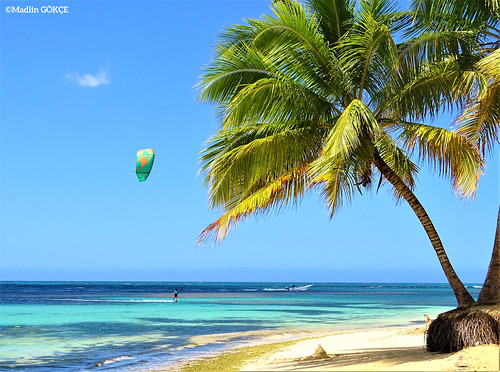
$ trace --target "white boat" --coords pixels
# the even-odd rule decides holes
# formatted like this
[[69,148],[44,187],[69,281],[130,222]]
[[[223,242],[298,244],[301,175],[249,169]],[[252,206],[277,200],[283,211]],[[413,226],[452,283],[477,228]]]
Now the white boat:
[[267,291],[305,291],[309,288],[313,286],[313,284],[310,284],[310,285],[295,287],[296,286],[281,288],[265,288],[262,290]]

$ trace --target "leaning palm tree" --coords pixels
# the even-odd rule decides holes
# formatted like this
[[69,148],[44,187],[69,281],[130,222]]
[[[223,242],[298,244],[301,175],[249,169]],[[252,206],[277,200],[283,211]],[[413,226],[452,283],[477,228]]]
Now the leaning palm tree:
[[[477,89],[472,96],[468,94],[465,108],[462,114],[457,118],[457,132],[466,136],[476,144],[486,156],[493,151],[493,145],[499,142],[498,133],[500,125],[500,32],[497,36],[497,48],[480,60],[476,65],[477,68],[476,73],[482,77],[486,82],[483,89]],[[483,304],[500,304],[500,209],[497,221],[497,229],[492,257],[487,275],[482,289],[478,298],[478,303]]]
[[[418,45],[427,51],[427,57],[434,60],[446,58],[453,58],[460,62],[461,73],[457,77],[454,89],[457,100],[463,109],[456,121],[456,131],[475,144],[484,156],[491,154],[494,144],[498,143],[498,133],[500,122],[500,31],[498,27],[500,19],[500,0],[478,0],[474,1],[454,0],[414,0],[412,5],[415,22],[418,26],[413,30]],[[467,346],[485,343],[499,343],[500,307],[500,212],[499,213],[492,257],[484,284],[474,308],[454,310],[441,314],[428,330],[427,345],[430,351],[455,351]],[[463,35],[474,35],[474,43],[468,44],[466,48],[457,48]]]
[[390,185],[396,198],[406,200],[416,214],[428,236],[460,306],[467,306],[475,303],[451,265],[433,223],[413,192],[418,166],[409,158],[414,155],[453,180],[455,191],[465,197],[473,195],[482,165],[482,157],[465,137],[442,128],[420,123],[425,117],[437,115],[445,98],[450,94],[459,66],[455,60],[442,60],[416,64],[418,56],[411,55],[406,44],[398,45],[394,40],[394,35],[401,32],[409,20],[407,14],[398,12],[391,0],[342,1],[308,0],[305,5],[290,0],[276,2],[272,8],[273,14],[250,20],[244,25],[230,27],[223,33],[214,57],[200,83],[200,100],[216,103],[221,126],[210,139],[201,157],[209,191],[210,207],[224,209],[222,216],[200,233],[200,242],[211,238],[217,241],[223,240],[230,228],[252,214],[263,214],[291,203],[298,203],[308,190],[319,190],[332,215],[356,194],[376,183]]

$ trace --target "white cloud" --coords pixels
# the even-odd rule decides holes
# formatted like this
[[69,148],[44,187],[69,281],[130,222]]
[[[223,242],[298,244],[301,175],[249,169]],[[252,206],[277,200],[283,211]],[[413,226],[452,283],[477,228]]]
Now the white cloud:
[[82,74],[78,71],[66,74],[65,77],[67,80],[77,85],[84,87],[96,87],[102,85],[106,85],[110,84],[111,80],[108,71],[104,69],[100,69],[96,74],[92,74],[88,73]]

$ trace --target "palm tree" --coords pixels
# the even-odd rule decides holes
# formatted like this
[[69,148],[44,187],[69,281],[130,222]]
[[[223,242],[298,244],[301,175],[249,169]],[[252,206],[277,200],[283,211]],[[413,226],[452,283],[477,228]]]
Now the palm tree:
[[[432,41],[427,46],[439,44],[440,48],[426,48],[427,56],[432,59],[453,58],[460,62],[461,73],[457,75],[455,86],[456,98],[463,109],[456,121],[456,131],[474,143],[484,156],[491,154],[494,144],[498,143],[498,131],[500,124],[500,32],[498,26],[500,19],[500,0],[478,0],[474,1],[456,0],[414,0],[412,5],[415,20],[418,25],[417,32],[421,33],[416,39]],[[484,343],[500,343],[498,330],[500,324],[500,251],[500,209],[492,256],[486,278],[475,308],[447,312],[440,315],[428,330],[427,345],[430,350],[445,351],[455,351],[469,345]],[[456,47],[464,35],[474,35],[473,42],[461,48]]]
[[[477,80],[481,82],[475,90],[465,90],[466,101],[464,110],[457,120],[457,132],[466,136],[472,141],[478,145],[484,155],[492,154],[493,145],[499,142],[498,132],[500,127],[500,29],[496,27],[500,24],[500,0],[487,0],[479,3],[484,6],[485,11],[480,18],[484,26],[482,33],[486,39],[478,49],[477,53],[481,59],[476,63],[474,72],[478,76]],[[478,303],[486,305],[500,304],[500,209],[499,211],[494,246],[488,272],[482,289],[478,298]]]
[[[488,155],[493,152],[494,144],[499,142],[498,133],[500,125],[500,31],[497,35],[496,48],[485,55],[476,65],[475,74],[487,83],[472,92],[466,91],[466,99],[464,111],[456,120],[457,132],[467,137],[477,145],[484,155]],[[500,208],[499,210],[496,232],[492,256],[486,278],[478,298],[478,304],[487,305],[500,305]],[[481,49],[481,53],[486,52]]]
[[469,306],[475,302],[452,268],[435,227],[413,191],[418,166],[409,158],[412,154],[452,179],[455,191],[467,198],[474,193],[477,179],[482,167],[482,157],[465,137],[442,128],[422,124],[421,119],[438,114],[444,99],[451,100],[452,88],[459,66],[455,60],[437,60],[423,65],[406,44],[396,44],[394,35],[401,32],[410,19],[407,13],[399,13],[391,0],[342,1],[310,0],[305,5],[289,0],[273,3],[273,14],[250,20],[244,25],[230,27],[223,33],[214,57],[200,83],[200,99],[217,104],[221,122],[219,130],[211,137],[201,156],[211,208],[223,208],[223,215],[200,233],[200,242],[211,238],[218,242],[224,239],[229,229],[252,214],[263,214],[291,203],[298,203],[308,190],[318,189],[332,214],[344,203],[349,202],[355,193],[370,188],[378,178],[378,186],[389,183],[396,198],[406,200],[417,216],[428,236],[460,306]]
[[[458,123],[465,122],[469,124],[459,128],[462,133],[468,134],[472,134],[473,139],[477,139],[479,145],[484,151],[492,149],[491,143],[498,142],[498,132],[500,125],[500,48],[498,48],[489,55],[478,62],[478,69],[487,76],[489,84],[483,95],[478,94],[476,101],[469,105]],[[482,289],[478,298],[478,303],[485,304],[500,304],[500,208],[499,210],[496,232],[493,251],[487,275]],[[500,33],[497,38],[500,44]]]

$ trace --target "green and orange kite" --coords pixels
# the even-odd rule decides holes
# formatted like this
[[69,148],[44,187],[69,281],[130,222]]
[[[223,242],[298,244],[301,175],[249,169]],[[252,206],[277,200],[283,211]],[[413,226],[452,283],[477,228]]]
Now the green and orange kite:
[[155,154],[153,149],[146,149],[137,151],[136,172],[138,178],[140,182],[145,181],[148,177],[151,171],[154,162]]

